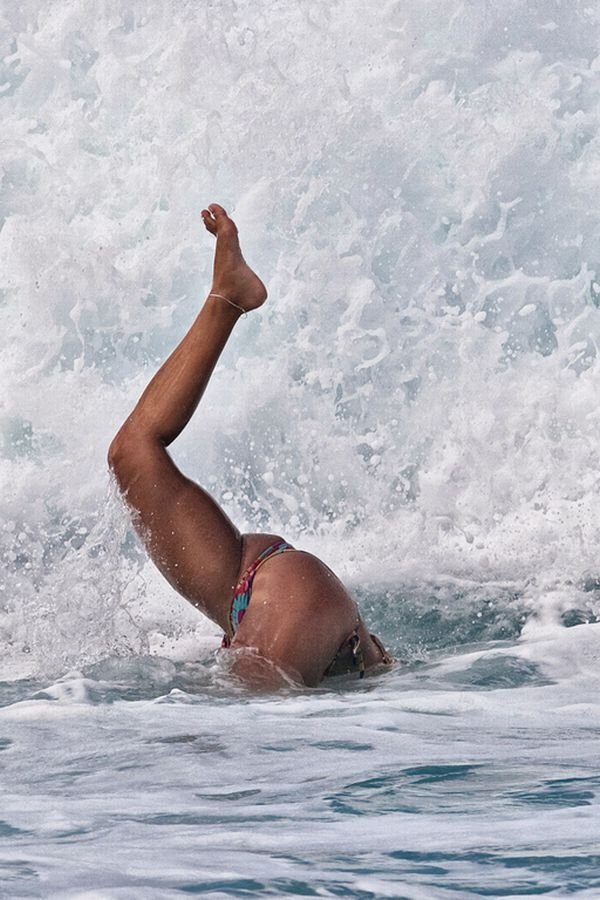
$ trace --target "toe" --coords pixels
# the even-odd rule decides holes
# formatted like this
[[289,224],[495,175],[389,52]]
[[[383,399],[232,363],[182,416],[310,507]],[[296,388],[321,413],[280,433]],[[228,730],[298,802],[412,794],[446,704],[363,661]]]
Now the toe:
[[205,226],[207,230],[216,235],[216,224],[214,219],[212,215],[208,209],[204,209],[201,213],[202,218]]
[[227,214],[224,208],[218,204],[211,203],[208,208],[212,214],[217,220],[222,217],[226,217]]

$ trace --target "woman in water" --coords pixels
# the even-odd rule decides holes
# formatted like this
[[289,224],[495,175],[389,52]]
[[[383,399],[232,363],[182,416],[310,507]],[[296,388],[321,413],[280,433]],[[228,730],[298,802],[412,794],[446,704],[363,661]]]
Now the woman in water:
[[201,212],[206,229],[216,237],[213,284],[202,309],[185,337],[153,378],[134,409],[110,445],[109,464],[132,513],[133,522],[152,559],[173,588],[224,630],[223,646],[243,652],[231,656],[234,671],[251,684],[282,684],[286,679],[315,687],[326,676],[354,673],[361,677],[366,669],[392,661],[379,640],[367,631],[354,600],[331,570],[315,556],[295,549],[276,534],[241,534],[211,496],[177,469],[166,448],[184,429],[202,397],[216,363],[238,318],[264,304],[267,294],[264,284],[243,260],[235,224],[222,207],[214,203]]

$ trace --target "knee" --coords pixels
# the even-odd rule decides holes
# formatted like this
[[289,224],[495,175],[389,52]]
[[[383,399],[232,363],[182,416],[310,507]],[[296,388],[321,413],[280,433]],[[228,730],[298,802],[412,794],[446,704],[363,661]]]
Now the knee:
[[113,439],[108,449],[107,459],[108,467],[115,477],[120,486],[124,487],[127,477],[127,473],[131,466],[132,460],[135,456],[135,438],[124,425]]
[[122,456],[123,450],[123,439],[120,431],[118,432],[111,442],[107,454],[107,461],[109,468],[113,471],[116,469]]
[[135,422],[127,421],[113,439],[109,447],[107,457],[108,465],[122,492],[126,493],[137,478],[154,479],[159,476],[164,466],[165,448],[159,440]]

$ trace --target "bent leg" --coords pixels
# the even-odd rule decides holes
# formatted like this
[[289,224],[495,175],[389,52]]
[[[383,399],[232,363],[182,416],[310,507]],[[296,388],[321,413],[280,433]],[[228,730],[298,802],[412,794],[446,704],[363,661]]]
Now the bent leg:
[[242,544],[239,532],[213,498],[202,488],[186,477],[178,470],[164,446],[152,437],[137,433],[133,428],[121,432],[113,443],[110,456],[112,469],[132,514],[133,523],[155,565],[178,592],[224,629],[230,597],[240,569]]
[[184,428],[200,401],[216,363],[240,314],[261,305],[267,297],[264,285],[246,264],[240,250],[235,225],[222,208],[214,205],[202,213],[207,229],[217,236],[213,289],[188,333],[151,381],[134,410],[113,441],[109,453],[109,463],[133,513],[134,523],[156,565],[176,589],[223,627],[231,589],[236,581],[241,559],[241,539],[238,531],[210,495],[181,474],[165,449]]

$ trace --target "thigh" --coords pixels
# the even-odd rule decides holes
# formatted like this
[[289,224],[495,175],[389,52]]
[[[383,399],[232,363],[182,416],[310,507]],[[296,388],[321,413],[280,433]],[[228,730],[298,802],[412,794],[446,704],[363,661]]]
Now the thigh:
[[236,582],[240,567],[242,546],[240,533],[214,499],[203,489],[181,473],[162,444],[157,440],[132,436],[122,440],[111,455],[111,466],[131,511],[134,525],[155,564],[176,590],[220,625],[227,612],[232,589]]

